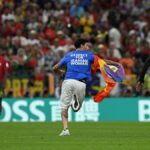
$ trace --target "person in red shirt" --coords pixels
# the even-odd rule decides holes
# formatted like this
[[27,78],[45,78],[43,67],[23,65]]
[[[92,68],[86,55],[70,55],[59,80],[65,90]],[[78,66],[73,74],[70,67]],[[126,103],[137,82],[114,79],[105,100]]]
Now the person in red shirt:
[[0,55],[0,115],[2,111],[2,98],[4,93],[4,89],[6,77],[7,74],[11,74],[12,73],[12,69],[9,62],[6,60],[4,56]]

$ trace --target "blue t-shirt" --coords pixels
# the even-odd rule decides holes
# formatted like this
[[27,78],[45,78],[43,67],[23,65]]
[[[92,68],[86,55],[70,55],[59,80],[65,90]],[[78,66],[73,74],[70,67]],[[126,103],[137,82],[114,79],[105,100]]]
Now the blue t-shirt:
[[70,52],[65,55],[60,61],[59,63],[58,63],[60,67],[65,66],[67,66],[67,70],[66,72],[65,79],[73,79],[78,80],[85,79],[87,82],[91,77],[91,65],[94,61],[94,54],[92,52],[85,50],[75,50],[77,51]]

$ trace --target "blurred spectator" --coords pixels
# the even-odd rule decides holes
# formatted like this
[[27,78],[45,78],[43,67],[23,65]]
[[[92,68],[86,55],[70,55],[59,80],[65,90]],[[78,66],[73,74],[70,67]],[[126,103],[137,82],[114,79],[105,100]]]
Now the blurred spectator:
[[52,7],[52,3],[48,1],[48,2],[44,4],[44,9],[42,15],[43,23],[47,23],[49,17],[52,16],[53,11]]
[[46,73],[47,72],[52,72],[52,68],[54,65],[56,61],[56,58],[54,54],[50,48],[49,49],[46,55],[45,56],[45,64],[44,65]]
[[22,34],[22,30],[18,29],[16,32],[16,34],[12,39],[12,45],[16,46],[16,43],[19,43],[19,46],[22,47],[28,44],[26,43],[28,42],[26,37]]
[[29,33],[29,37],[27,43],[28,44],[32,45],[36,44],[40,44],[40,43],[37,36],[37,32],[35,30],[31,30]]
[[115,27],[110,25],[109,34],[108,32],[109,38],[110,43],[111,42],[115,42],[114,43],[116,47],[117,48],[121,48],[121,34],[119,30],[120,29],[118,29]]
[[14,14],[13,11],[13,5],[8,5],[10,6],[5,7],[3,12],[2,17],[1,15],[2,21],[3,23],[7,21],[15,21],[15,19],[16,19]]
[[79,0],[74,0],[73,4],[70,9],[70,12],[71,16],[75,17],[79,17],[79,18],[83,16],[85,12],[84,13],[84,8],[80,5]]
[[25,63],[27,59],[27,57],[23,48],[19,48],[21,49],[18,49],[17,54],[13,56],[12,57],[12,61],[19,65],[22,65],[22,67]]
[[126,76],[128,74],[132,74],[133,72],[134,65],[134,61],[129,52],[126,52],[124,58],[121,58],[119,62],[123,65],[125,72]]
[[118,60],[122,58],[121,54],[119,50],[120,49],[117,49],[114,42],[110,42],[109,45],[109,47],[107,51],[107,55],[108,57],[112,57],[118,59]]

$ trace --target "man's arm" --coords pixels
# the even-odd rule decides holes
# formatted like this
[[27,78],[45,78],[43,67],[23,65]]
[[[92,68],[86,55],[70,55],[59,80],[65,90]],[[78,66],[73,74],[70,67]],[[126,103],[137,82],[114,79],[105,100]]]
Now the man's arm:
[[57,72],[59,69],[59,64],[55,64],[57,65],[54,65],[53,70],[55,72]]
[[146,61],[144,65],[143,69],[139,77],[139,80],[137,81],[142,82],[144,83],[144,77],[150,65],[150,55],[149,57]]
[[136,89],[138,91],[140,91],[144,84],[144,77],[150,65],[150,55],[149,57],[145,63],[142,71],[139,77],[138,84],[137,82]]
[[60,75],[64,74],[66,72],[64,70],[60,69],[61,67],[66,65],[67,63],[67,55],[65,55],[55,66],[54,64],[53,71],[59,73],[60,73]]
[[108,65],[121,66],[121,64],[117,62],[109,60],[104,59],[106,60],[104,60],[107,64]]
[[56,64],[55,66],[54,64],[53,71],[60,74],[60,76],[63,76],[65,73],[65,71],[59,68],[59,64]]

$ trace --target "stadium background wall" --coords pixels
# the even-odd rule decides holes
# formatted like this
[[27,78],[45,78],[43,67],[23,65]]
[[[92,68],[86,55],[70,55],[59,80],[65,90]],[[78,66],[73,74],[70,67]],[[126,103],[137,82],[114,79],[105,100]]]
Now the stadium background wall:
[[[82,109],[77,113],[73,113],[71,109],[69,111],[69,121],[81,121],[79,122],[88,121],[141,121],[150,121],[150,98],[106,98],[103,102],[99,103],[94,103],[92,99],[91,99],[86,98],[84,102]],[[35,99],[27,98],[11,99],[8,98],[4,99],[2,104],[4,109],[3,110],[2,114],[0,117],[0,122],[41,122],[50,121],[52,122],[61,121],[59,100],[55,98],[45,98],[47,99],[39,98]]]
[[[6,83],[4,91],[4,95],[7,96],[9,92],[9,91],[13,91],[12,96],[13,97],[23,97],[25,95],[26,91],[30,91],[30,96],[34,96],[37,93],[39,93],[40,97],[43,94],[45,86],[46,88],[47,86],[48,93],[50,95],[54,95],[55,90],[54,75],[50,73],[49,75],[44,78],[46,80],[41,80],[31,79],[33,80],[33,84],[34,85],[30,86],[30,80],[32,80],[28,77],[24,77],[24,76],[16,78],[17,77],[12,77],[6,80]],[[47,85],[46,84],[47,82]]]

